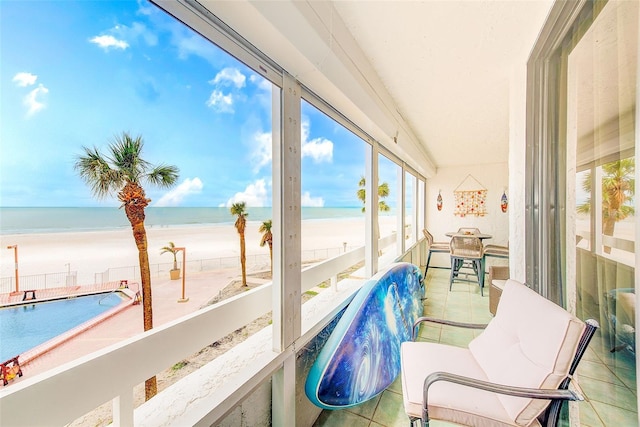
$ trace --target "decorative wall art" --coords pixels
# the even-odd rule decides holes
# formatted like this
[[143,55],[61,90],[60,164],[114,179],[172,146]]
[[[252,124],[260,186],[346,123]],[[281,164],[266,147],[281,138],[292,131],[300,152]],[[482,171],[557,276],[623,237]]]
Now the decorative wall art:
[[437,199],[437,210],[440,211],[442,210],[443,202],[443,201],[440,190]]
[[[458,186],[454,191],[455,201],[455,206],[454,215],[464,217],[468,215],[479,216],[486,216],[486,202],[487,190],[479,181],[469,174]],[[473,184],[472,189],[465,190],[460,188],[466,183],[470,177],[479,187]]]
[[503,190],[503,194],[501,197],[501,204],[500,204],[502,212],[505,213],[507,212],[508,206],[508,199],[506,193],[506,189],[504,192]]

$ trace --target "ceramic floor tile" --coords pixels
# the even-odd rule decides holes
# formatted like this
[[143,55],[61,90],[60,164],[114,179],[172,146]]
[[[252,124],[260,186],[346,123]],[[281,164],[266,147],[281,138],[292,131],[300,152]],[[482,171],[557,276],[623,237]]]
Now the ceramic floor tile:
[[314,427],[342,427],[346,426],[353,427],[368,427],[370,423],[370,420],[345,410],[337,410],[333,411],[329,410],[324,410],[314,424]]
[[370,420],[373,416],[380,400],[380,395],[379,395],[363,403],[353,407],[344,410],[366,418]]
[[638,426],[638,413],[621,408],[598,402],[591,402],[596,413],[603,422],[605,426]]
[[403,425],[408,425],[408,418],[404,410],[402,396],[396,393],[385,391],[382,395],[372,420],[385,426],[390,426]]
[[601,420],[590,403],[591,402],[579,402],[579,415],[580,423],[581,427],[605,427]]

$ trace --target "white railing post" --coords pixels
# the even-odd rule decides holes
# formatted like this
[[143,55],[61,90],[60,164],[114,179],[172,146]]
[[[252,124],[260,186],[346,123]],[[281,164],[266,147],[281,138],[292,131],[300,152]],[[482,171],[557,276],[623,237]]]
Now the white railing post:
[[133,390],[129,389],[128,391],[123,392],[112,400],[112,405],[113,417],[112,423],[114,427],[122,427],[133,426],[134,422],[134,417]]

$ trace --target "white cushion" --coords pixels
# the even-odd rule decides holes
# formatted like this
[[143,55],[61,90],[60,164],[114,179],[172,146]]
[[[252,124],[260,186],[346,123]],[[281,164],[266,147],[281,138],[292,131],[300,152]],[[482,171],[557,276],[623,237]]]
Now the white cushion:
[[[429,374],[439,371],[452,373],[487,381],[487,377],[468,349],[430,342],[404,342],[401,348],[401,375],[405,412],[410,416],[420,418],[422,414],[423,391],[424,381]],[[450,421],[461,425],[478,426],[515,426],[496,394],[473,388],[442,381],[433,384],[429,390],[429,413],[432,418]],[[532,425],[539,425],[536,420]]]
[[493,279],[491,283],[491,285],[492,285],[501,290],[503,290],[506,283],[506,280],[497,279]]
[[[492,382],[532,388],[556,389],[567,374],[580,338],[585,327],[584,323],[560,307],[515,280],[509,279],[505,284],[496,315],[482,334],[469,344],[469,350],[490,381]],[[520,398],[503,395],[497,395],[509,416],[519,425],[527,426],[548,406],[548,401]]]

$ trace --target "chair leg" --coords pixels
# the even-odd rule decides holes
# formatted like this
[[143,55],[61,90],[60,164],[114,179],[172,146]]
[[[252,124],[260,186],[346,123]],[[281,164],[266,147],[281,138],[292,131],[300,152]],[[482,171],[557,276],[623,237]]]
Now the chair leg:
[[450,282],[450,291],[451,291],[454,278],[457,276],[456,269],[457,263],[457,259],[456,259],[452,257],[451,259],[451,263]]
[[428,256],[426,263],[424,275],[425,280],[427,276],[427,273],[429,266],[432,253],[433,252],[429,251]]

